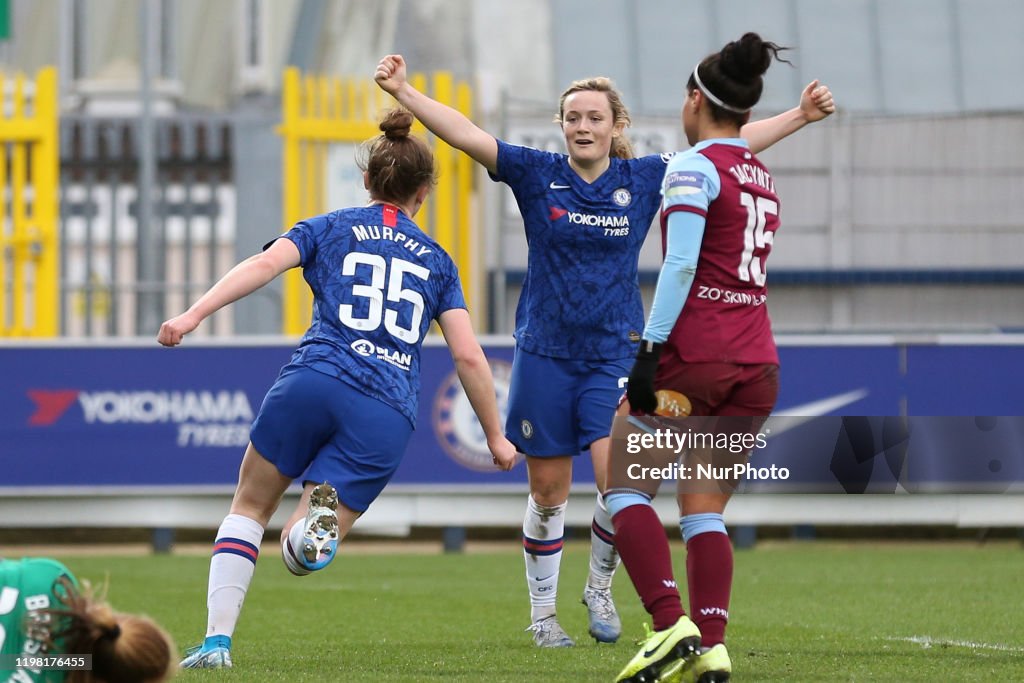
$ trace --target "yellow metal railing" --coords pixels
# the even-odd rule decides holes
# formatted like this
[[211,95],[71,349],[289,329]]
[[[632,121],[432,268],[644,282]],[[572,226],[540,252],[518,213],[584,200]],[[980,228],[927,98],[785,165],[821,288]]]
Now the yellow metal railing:
[[58,126],[56,69],[48,67],[39,71],[33,83],[20,74],[10,77],[0,73],[0,217],[0,337],[49,337],[58,335],[59,287],[58,201]]
[[[285,229],[301,220],[339,207],[327,206],[328,180],[326,173],[328,153],[332,145],[358,144],[379,134],[378,119],[382,111],[396,105],[396,101],[379,89],[372,80],[301,75],[297,68],[285,70],[282,89],[282,122],[278,130],[283,139],[283,216]],[[439,242],[452,257],[459,268],[467,301],[470,305],[474,288],[474,233],[470,228],[470,211],[473,182],[473,164],[470,158],[437,139],[430,138],[439,172],[438,185],[416,216],[416,223]],[[291,335],[302,334],[310,323],[312,296],[297,269],[285,274],[283,301],[283,333]],[[410,76],[410,83],[419,90],[467,115],[471,116],[472,98],[470,87],[462,82],[456,84],[450,72],[434,74],[428,89],[428,79],[422,74]],[[417,134],[427,134],[418,120],[413,129]]]

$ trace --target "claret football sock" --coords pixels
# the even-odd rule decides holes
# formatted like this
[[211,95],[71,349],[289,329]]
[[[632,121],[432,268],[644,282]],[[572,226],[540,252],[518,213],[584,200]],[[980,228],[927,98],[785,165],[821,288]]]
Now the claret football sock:
[[673,575],[670,549],[663,525],[654,508],[649,504],[635,504],[617,511],[613,516],[616,544],[623,563],[645,608],[651,614],[654,631],[661,631],[674,625],[684,614],[678,589]]
[[733,574],[733,553],[730,540],[723,527],[723,531],[710,531],[696,534],[687,539],[687,574],[691,615],[702,634],[701,646],[708,648],[724,643]]

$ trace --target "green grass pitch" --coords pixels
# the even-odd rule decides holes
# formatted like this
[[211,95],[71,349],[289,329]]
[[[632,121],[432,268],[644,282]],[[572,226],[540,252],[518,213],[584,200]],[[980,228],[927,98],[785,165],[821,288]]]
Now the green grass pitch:
[[[180,681],[527,681],[610,681],[633,654],[645,615],[623,569],[616,576],[615,593],[624,625],[624,636],[617,645],[598,645],[586,634],[586,613],[579,601],[588,559],[586,545],[573,543],[563,557],[559,601],[560,621],[577,642],[577,648],[541,651],[533,647],[528,632],[528,606],[521,552],[512,541],[507,551],[459,554],[344,554],[320,574],[296,579],[286,572],[268,535],[234,640],[234,670],[182,672]],[[1017,544],[862,544],[807,543],[764,544],[753,550],[738,552],[728,640],[736,681],[1024,681],[1023,549]],[[149,613],[170,631],[181,649],[199,642],[204,633],[208,558],[192,556],[107,557],[62,556],[56,553],[79,576],[101,582],[109,574],[109,598],[118,610]],[[672,550],[681,582],[685,552],[677,541]]]

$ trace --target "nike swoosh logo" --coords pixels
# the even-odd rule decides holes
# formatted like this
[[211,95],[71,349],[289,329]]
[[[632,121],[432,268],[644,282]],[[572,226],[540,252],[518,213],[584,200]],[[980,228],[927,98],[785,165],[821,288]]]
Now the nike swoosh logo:
[[552,574],[548,576],[543,578],[539,577],[534,577],[534,580],[540,582],[546,581],[552,578],[555,574]]
[[667,630],[665,635],[657,645],[643,653],[644,658],[650,657],[663,645],[665,641],[668,637],[669,633],[668,634]]
[[549,188],[555,190],[565,189],[569,189],[571,187],[568,185],[563,185],[555,183],[556,182],[552,182],[549,184]]
[[[867,389],[861,388],[789,408],[775,412],[769,417],[762,429],[771,428],[772,434],[776,435],[795,428],[818,417],[824,416],[838,409],[862,399],[869,394]],[[788,418],[784,420],[776,420],[773,425],[773,418]]]

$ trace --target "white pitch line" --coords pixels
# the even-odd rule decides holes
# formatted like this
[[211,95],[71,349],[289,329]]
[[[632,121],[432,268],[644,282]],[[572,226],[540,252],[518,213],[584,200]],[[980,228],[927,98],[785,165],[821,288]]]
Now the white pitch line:
[[886,637],[885,640],[892,641],[898,641],[916,643],[928,648],[935,646],[949,646],[962,647],[974,649],[990,650],[1008,652],[1019,652],[1024,653],[1024,647],[1011,646],[1000,644],[980,643],[971,641],[957,640],[934,639],[928,636],[912,636],[910,637]]

